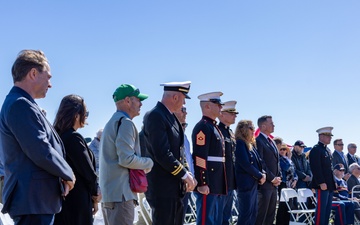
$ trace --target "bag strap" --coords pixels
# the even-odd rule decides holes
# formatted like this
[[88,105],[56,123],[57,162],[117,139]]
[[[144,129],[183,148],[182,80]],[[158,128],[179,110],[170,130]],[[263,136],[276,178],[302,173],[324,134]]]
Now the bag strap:
[[119,120],[116,132],[116,136],[118,133],[118,131],[121,124],[121,122],[124,117],[121,117]]

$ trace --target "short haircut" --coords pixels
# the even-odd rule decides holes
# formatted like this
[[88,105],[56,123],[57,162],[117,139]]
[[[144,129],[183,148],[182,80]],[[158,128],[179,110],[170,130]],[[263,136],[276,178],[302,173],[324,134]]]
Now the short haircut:
[[342,139],[336,139],[333,141],[333,145],[336,145],[338,141],[342,141]]
[[258,118],[257,124],[259,128],[265,121],[266,123],[266,121],[268,118],[272,118],[272,116],[267,115],[263,115],[265,116],[260,116],[262,117]]
[[13,65],[11,71],[12,71],[13,81],[15,83],[23,80],[31,69],[35,68],[36,69],[40,72],[42,72],[46,69],[50,69],[48,67],[48,61],[45,55],[42,51],[38,50],[22,50],[18,55],[18,56]]
[[350,163],[349,169],[349,173],[351,173],[351,175],[354,170],[355,169],[359,167],[360,166],[356,163],[352,163],[351,165]]
[[283,139],[279,137],[275,137],[274,139],[273,137],[273,141],[277,144],[282,144],[283,143]]

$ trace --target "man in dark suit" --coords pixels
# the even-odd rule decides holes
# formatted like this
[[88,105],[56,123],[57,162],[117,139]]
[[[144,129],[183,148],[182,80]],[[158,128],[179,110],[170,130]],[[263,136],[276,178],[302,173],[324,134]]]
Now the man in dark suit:
[[154,161],[154,165],[151,171],[147,175],[148,182],[149,186],[146,195],[147,200],[151,207],[152,211],[152,215],[153,225],[178,225],[183,224],[183,204],[182,199],[186,191],[192,191],[196,185],[196,181],[191,173],[184,167],[185,161],[183,146],[184,142],[184,132],[180,123],[174,114],[174,112],[180,109],[185,103],[185,98],[190,98],[187,94],[190,88],[190,82],[172,82],[163,84],[164,88],[164,93],[161,101],[149,112],[144,120],[144,131],[146,143],[147,155]]
[[352,163],[356,163],[360,165],[360,160],[359,156],[356,155],[357,145],[354,143],[349,143],[347,147],[348,151],[347,155],[346,155],[348,162],[349,167]]
[[279,186],[281,182],[281,174],[279,162],[279,155],[278,150],[274,141],[270,138],[270,134],[274,132],[274,124],[271,116],[265,115],[258,119],[257,123],[260,130],[260,134],[256,139],[257,150],[260,156],[263,161],[263,168],[266,172],[266,182],[259,188],[258,193],[258,213],[256,221],[256,225],[273,225],[275,215],[277,198],[277,186]]
[[328,225],[331,209],[333,193],[335,189],[335,183],[332,168],[332,162],[330,149],[327,148],[327,145],[330,144],[332,135],[331,130],[332,132],[333,127],[325,127],[317,130],[319,137],[319,142],[311,150],[309,155],[309,159],[311,170],[313,173],[313,177],[311,185],[311,188],[315,189],[316,193],[317,203],[315,215],[315,225]]
[[197,225],[218,225],[222,224],[222,208],[219,208],[220,199],[220,195],[227,195],[225,164],[225,151],[224,140],[220,130],[216,124],[215,120],[220,114],[222,104],[220,98],[223,92],[212,92],[198,96],[203,116],[201,120],[197,123],[192,132],[193,154],[195,176],[199,183],[197,189],[193,192],[196,197],[197,221]]
[[332,155],[332,165],[333,167],[338,164],[342,164],[344,166],[345,170],[345,175],[343,179],[347,180],[350,177],[350,173],[348,173],[348,159],[343,152],[344,144],[342,139],[337,139],[333,141],[334,149],[335,149]]
[[2,212],[10,215],[16,224],[20,225],[27,224],[49,225],[53,223],[54,215],[60,211],[63,199],[74,186],[75,180],[72,169],[65,160],[65,150],[61,140],[37,104],[34,99],[45,98],[48,88],[51,88],[50,79],[51,77],[49,64],[43,52],[31,50],[21,51],[13,65],[12,70],[14,85],[7,96],[2,106],[0,118],[0,140],[1,146],[0,156],[5,168],[5,181],[3,193],[3,198],[4,204]]

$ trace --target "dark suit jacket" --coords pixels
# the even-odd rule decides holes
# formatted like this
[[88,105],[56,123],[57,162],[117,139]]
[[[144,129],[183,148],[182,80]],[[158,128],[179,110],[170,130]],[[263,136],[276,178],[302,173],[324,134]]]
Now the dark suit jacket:
[[27,92],[17,87],[13,87],[7,96],[2,107],[0,118],[1,159],[5,168],[5,182],[3,192],[3,196],[4,206],[2,212],[8,213],[12,216],[18,215],[35,214],[53,214],[59,212],[61,208],[62,199],[61,194],[62,190],[61,179],[66,180],[72,180],[73,174],[72,170],[64,158],[64,148],[61,140],[52,126],[47,120],[34,100]]
[[258,186],[258,182],[262,177],[262,164],[261,159],[254,147],[252,151],[249,151],[247,146],[243,140],[237,140],[236,144],[235,159],[235,172],[236,176],[237,190],[246,192],[251,190],[254,186]]
[[184,167],[185,160],[183,147],[184,139],[184,133],[181,125],[175,115],[171,113],[160,101],[156,105],[152,110],[148,112],[144,120],[144,131],[146,143],[146,154],[154,161],[154,165],[151,171],[147,174],[148,182],[148,190],[146,193],[147,198],[152,199],[157,197],[170,198],[183,197],[184,193],[183,181],[181,179],[188,170]]
[[258,152],[261,158],[263,163],[263,167],[266,172],[266,182],[259,188],[262,189],[273,189],[275,188],[271,182],[275,177],[281,177],[280,167],[279,162],[279,155],[278,150],[274,151],[274,150],[270,143],[261,132],[256,139],[257,149]]
[[[336,164],[343,164],[345,168],[345,173],[348,173],[348,163],[346,155],[344,153],[344,159],[341,156],[335,149],[334,152],[332,154],[332,164],[333,168]],[[343,160],[345,159],[345,161]]]
[[[360,185],[360,183],[358,179],[353,175],[351,175],[347,181],[347,184],[349,192],[351,195],[352,188],[356,185]],[[360,193],[356,193],[358,194],[354,194],[355,197],[360,198]],[[355,188],[356,191],[359,191],[360,189],[360,188]]]
[[347,152],[346,157],[348,161],[348,163],[349,167],[352,163],[358,163],[359,165],[359,156],[355,155],[354,154],[355,160],[353,159],[349,153],[348,154]]

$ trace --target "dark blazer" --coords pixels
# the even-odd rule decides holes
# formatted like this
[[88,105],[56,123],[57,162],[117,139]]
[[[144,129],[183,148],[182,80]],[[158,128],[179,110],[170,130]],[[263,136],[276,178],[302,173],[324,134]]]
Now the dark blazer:
[[194,168],[195,172],[195,177],[198,182],[198,186],[203,186],[208,185],[210,190],[211,194],[227,194],[225,167],[225,161],[221,162],[217,161],[209,160],[208,157],[215,157],[220,158],[225,157],[225,150],[223,142],[223,138],[221,132],[216,125],[216,121],[204,116],[202,118],[195,126],[192,133],[193,153]]
[[235,161],[235,169],[237,188],[238,191],[250,191],[254,186],[258,186],[258,182],[262,177],[263,168],[262,170],[262,161],[255,148],[253,148],[250,152],[246,144],[243,140],[236,140]]
[[325,145],[319,141],[311,150],[309,156],[309,160],[311,169],[313,173],[313,178],[311,183],[311,187],[315,189],[320,189],[320,184],[325,182],[329,191],[334,191],[335,189],[335,184],[332,167],[332,157],[330,153],[330,149],[329,151]]
[[[344,153],[344,159],[341,156],[335,149],[334,152],[332,154],[332,164],[333,168],[336,164],[343,164],[345,169],[345,173],[348,173],[348,159]],[[343,160],[345,159],[345,161]]]
[[224,124],[220,122],[218,126],[224,138],[225,146],[225,162],[226,174],[227,186],[228,190],[232,190],[236,189],[235,175],[234,164],[234,154],[236,146],[236,143],[234,135],[232,131],[229,127]]
[[273,189],[275,188],[271,182],[275,177],[281,177],[280,167],[279,162],[279,154],[277,149],[275,145],[276,151],[274,151],[274,149],[271,145],[271,144],[261,132],[256,139],[257,149],[258,152],[261,158],[263,163],[263,167],[266,172],[266,182],[259,188],[262,189]]
[[[351,195],[352,188],[356,185],[360,185],[360,183],[358,179],[353,175],[351,175],[347,181],[348,190]],[[354,195],[355,197],[360,198],[360,193],[356,193],[358,194]],[[360,189],[360,188],[357,188],[354,190],[359,191]]]
[[61,212],[55,216],[55,220],[54,225],[59,224],[75,225],[79,224],[86,225],[93,225],[92,210],[92,196],[97,195],[98,185],[97,180],[95,158],[93,152],[88,147],[83,137],[72,128],[60,135],[66,149],[66,159],[73,170],[76,178],[76,184],[74,187],[65,198]]
[[349,166],[353,163],[358,163],[359,165],[360,159],[359,161],[359,156],[355,155],[354,154],[355,160],[353,158],[348,152],[346,155],[346,157],[348,161],[348,166]]
[[158,197],[164,198],[169,197],[175,198],[178,197],[183,197],[185,192],[183,182],[181,179],[188,170],[184,167],[185,160],[183,147],[184,139],[184,133],[181,125],[175,115],[171,113],[161,102],[158,102],[156,106],[150,111],[149,111],[144,119],[144,131],[146,143],[146,154],[154,161],[154,165],[151,171],[147,174],[148,182],[148,190],[146,193],[146,197],[150,199]]
[[0,118],[1,159],[5,168],[5,182],[3,192],[3,196],[4,206],[2,210],[3,213],[9,213],[11,216],[33,214],[53,214],[60,211],[62,202],[62,188],[61,179],[66,180],[72,180],[73,176],[72,170],[64,158],[65,153],[62,141],[52,126],[47,120],[34,100],[27,92],[17,87],[13,87],[7,96],[2,107]]

